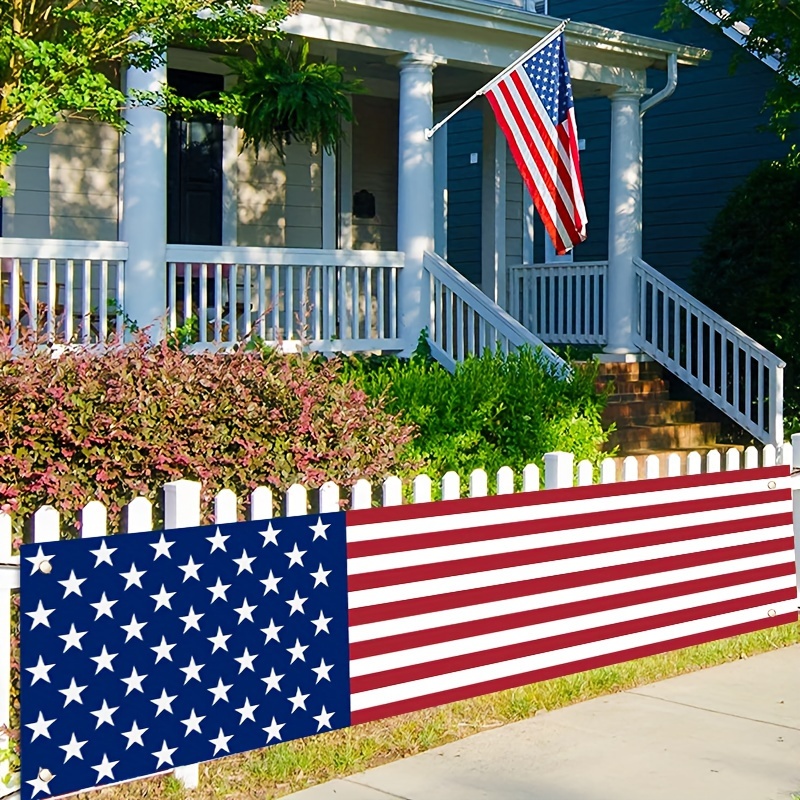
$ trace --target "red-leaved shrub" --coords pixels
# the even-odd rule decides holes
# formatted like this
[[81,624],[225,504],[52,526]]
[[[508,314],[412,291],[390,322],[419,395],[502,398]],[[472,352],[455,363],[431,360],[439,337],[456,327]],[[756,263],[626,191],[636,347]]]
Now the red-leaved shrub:
[[182,477],[203,483],[203,507],[208,510],[211,497],[222,488],[230,488],[242,499],[257,485],[270,485],[281,490],[298,481],[313,488],[330,479],[346,486],[358,478],[378,478],[410,467],[396,456],[412,436],[413,429],[385,410],[382,398],[372,399],[339,374],[339,361],[258,351],[221,354],[190,354],[163,344],[151,346],[144,337],[101,353],[66,349],[56,357],[46,349],[31,347],[21,354],[0,343],[0,509],[14,516],[17,537],[21,534],[20,522],[46,503],[61,511],[65,529],[76,529],[79,509],[95,498],[108,506],[110,532],[118,530],[122,507],[141,494],[157,504],[162,484]]

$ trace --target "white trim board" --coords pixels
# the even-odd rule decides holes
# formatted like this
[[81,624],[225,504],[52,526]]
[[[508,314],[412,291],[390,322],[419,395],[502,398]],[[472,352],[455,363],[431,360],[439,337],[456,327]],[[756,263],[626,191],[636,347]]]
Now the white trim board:
[[[781,65],[779,60],[773,56],[759,56],[747,47],[747,36],[750,32],[750,28],[743,22],[737,22],[729,27],[722,27],[720,23],[724,20],[727,15],[723,12],[716,13],[706,8],[697,0],[682,0],[685,5],[708,23],[717,27],[730,39],[745,49],[777,73]],[[791,81],[796,85],[800,85],[800,78],[792,78]]]

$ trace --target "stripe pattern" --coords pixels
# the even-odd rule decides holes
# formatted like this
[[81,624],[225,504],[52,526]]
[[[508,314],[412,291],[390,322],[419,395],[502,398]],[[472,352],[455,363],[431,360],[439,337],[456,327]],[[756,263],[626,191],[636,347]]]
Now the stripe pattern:
[[355,724],[794,621],[797,609],[791,494],[788,467],[771,468],[527,494],[351,512],[347,515],[348,598],[350,638],[351,721]]
[[562,255],[586,238],[587,218],[579,163],[578,138],[568,66],[562,33],[529,58],[490,84],[483,90],[506,137],[517,166],[558,255]]

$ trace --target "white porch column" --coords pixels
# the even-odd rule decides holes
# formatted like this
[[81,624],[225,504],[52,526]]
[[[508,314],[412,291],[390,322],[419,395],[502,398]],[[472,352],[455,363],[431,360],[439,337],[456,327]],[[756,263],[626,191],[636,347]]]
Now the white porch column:
[[433,126],[433,70],[438,61],[431,56],[410,54],[400,60],[399,125],[398,219],[397,229],[398,250],[405,252],[405,267],[400,273],[398,298],[401,336],[405,339],[405,350],[409,352],[413,350],[421,330],[430,325],[430,305],[429,288],[423,281],[422,259],[425,251],[433,252],[435,247],[434,180],[434,142],[425,138],[425,129]]
[[[123,204],[119,236],[130,245],[125,274],[125,289],[122,305],[126,314],[141,327],[152,325],[151,339],[161,338],[166,308],[166,267],[165,258],[166,236],[167,186],[166,148],[167,144],[167,119],[165,114],[155,108],[134,108],[126,111],[125,116],[129,124],[128,132],[122,138],[123,145],[122,190]],[[168,80],[165,64],[149,72],[131,68],[126,71],[127,89],[156,90]]]
[[621,357],[637,352],[633,340],[636,310],[634,257],[641,257],[641,146],[640,99],[644,92],[640,89],[623,89],[612,95],[609,224],[608,300],[607,323],[608,338],[605,354]]

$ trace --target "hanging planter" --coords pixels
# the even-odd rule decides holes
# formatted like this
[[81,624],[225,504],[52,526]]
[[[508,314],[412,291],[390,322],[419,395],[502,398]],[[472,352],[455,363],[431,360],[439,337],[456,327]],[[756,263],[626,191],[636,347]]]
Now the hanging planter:
[[360,80],[346,80],[343,67],[324,61],[309,61],[309,46],[307,41],[287,44],[265,43],[255,48],[252,59],[241,57],[226,57],[219,59],[228,66],[238,78],[237,84],[225,92],[234,110],[237,126],[243,131],[243,147],[252,146],[258,154],[261,147],[272,145],[283,157],[285,145],[293,140],[331,152],[342,137],[342,123],[354,119],[349,95],[364,91]]

